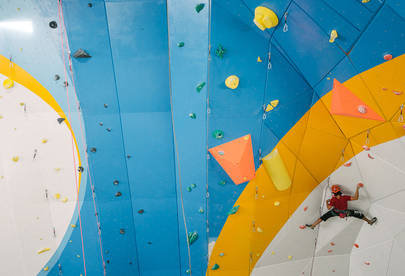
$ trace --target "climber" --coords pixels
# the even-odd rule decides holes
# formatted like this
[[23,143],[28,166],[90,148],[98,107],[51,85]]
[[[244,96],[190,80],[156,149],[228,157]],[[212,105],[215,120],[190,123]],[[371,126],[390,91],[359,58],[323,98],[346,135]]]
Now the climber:
[[359,189],[364,186],[361,182],[357,186],[356,191],[354,196],[342,195],[341,189],[339,185],[332,185],[331,189],[333,194],[332,198],[327,200],[326,203],[327,208],[329,211],[324,214],[317,220],[312,224],[306,224],[305,226],[313,229],[320,223],[327,220],[332,217],[336,216],[340,216],[341,218],[348,217],[354,217],[366,221],[369,225],[373,225],[377,221],[376,217],[369,219],[361,212],[357,210],[348,209],[348,201],[358,200],[359,196]]

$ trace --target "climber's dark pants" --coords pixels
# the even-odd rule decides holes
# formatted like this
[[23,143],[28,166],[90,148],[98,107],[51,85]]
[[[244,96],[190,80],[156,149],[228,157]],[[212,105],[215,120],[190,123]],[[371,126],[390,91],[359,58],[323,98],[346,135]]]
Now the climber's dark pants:
[[321,216],[321,220],[325,221],[332,217],[338,216],[343,217],[355,217],[361,219],[365,218],[364,217],[364,214],[361,212],[357,210],[350,209],[344,210],[339,210],[333,209],[331,210],[330,210],[323,215]]

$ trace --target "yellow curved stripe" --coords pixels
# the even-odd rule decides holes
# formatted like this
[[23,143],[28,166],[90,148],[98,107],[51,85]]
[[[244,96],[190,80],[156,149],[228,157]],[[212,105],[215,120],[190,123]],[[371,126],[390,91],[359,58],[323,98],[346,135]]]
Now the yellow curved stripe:
[[[318,184],[344,163],[363,150],[362,146],[368,142],[368,146],[374,146],[400,137],[405,135],[405,131],[400,120],[400,107],[405,101],[405,84],[402,77],[405,73],[405,54],[390,61],[384,63],[355,76],[343,83],[347,88],[387,120],[382,122],[336,115],[331,115],[329,111],[331,98],[331,91],[322,97],[294,126],[279,142],[276,146],[288,173],[292,180],[292,186],[285,190],[276,188],[263,165],[257,170],[255,179],[249,182],[235,204],[240,205],[238,213],[229,216],[216,242],[208,264],[207,275],[236,276],[245,276],[250,274],[261,255],[289,218]],[[215,263],[221,267],[216,270],[210,270]]]
[[[74,140],[74,144],[76,149],[79,163],[78,166],[81,166],[81,160],[78,146],[76,138],[73,131],[70,123],[67,117],[62,109],[49,91],[44,87],[32,76],[18,65],[14,63],[10,64],[10,60],[0,54],[0,73],[17,82],[25,87],[38,96],[56,111],[60,117],[65,118],[65,122],[71,133]],[[79,171],[79,189],[80,187],[81,174]]]

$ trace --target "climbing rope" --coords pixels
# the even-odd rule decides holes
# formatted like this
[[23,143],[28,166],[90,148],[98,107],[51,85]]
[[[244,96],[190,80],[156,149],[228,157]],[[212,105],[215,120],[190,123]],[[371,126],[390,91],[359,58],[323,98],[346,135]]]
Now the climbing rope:
[[[65,83],[67,84],[68,75],[67,73],[65,56],[66,54],[65,49],[67,49],[68,62],[69,66],[69,70],[71,77],[73,90],[77,108],[80,114],[80,107],[75,86],[74,75],[72,69],[72,61],[70,56],[70,52],[64,19],[63,9],[62,4],[62,0],[58,0],[58,12],[59,24],[61,27],[61,41],[64,70]],[[93,203],[97,224],[97,230],[99,242],[101,259],[102,259],[103,271],[104,275],[106,275],[106,267],[103,254],[103,250],[101,236],[101,230],[100,223],[98,215],[97,208],[94,191],[94,184],[92,180],[92,176],[90,171],[90,167],[88,163],[87,147],[86,140],[84,134],[84,130],[81,119],[79,119],[80,130],[83,143],[86,163],[87,168],[88,172],[89,182],[91,187]],[[80,209],[79,198],[79,192],[77,180],[77,167],[75,158],[73,155],[74,163],[74,167],[76,183],[77,199],[77,207],[79,219],[79,223],[81,235],[82,248],[84,271],[85,276],[87,275],[86,268],[84,248],[83,234],[82,229]],[[69,121],[71,121],[71,113],[69,97],[69,92],[68,85],[65,85],[67,100]],[[75,152],[74,145],[74,139],[72,134],[71,139],[72,147],[72,151]]]

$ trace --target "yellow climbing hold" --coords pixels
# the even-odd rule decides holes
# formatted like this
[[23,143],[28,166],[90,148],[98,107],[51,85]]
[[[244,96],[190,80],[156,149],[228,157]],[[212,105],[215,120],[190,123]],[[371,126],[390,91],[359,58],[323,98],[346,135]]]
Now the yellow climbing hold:
[[338,34],[336,30],[332,30],[330,34],[330,38],[329,41],[331,43],[333,43],[338,36]]
[[74,228],[77,226],[75,224],[71,224],[71,227]]
[[37,251],[37,254],[40,254],[46,252],[50,250],[50,248],[44,248],[42,249]]
[[370,0],[362,0],[362,3],[366,3],[370,2]]
[[257,227],[257,232],[262,233],[263,231],[263,229],[259,227]]
[[267,112],[268,112],[274,109],[274,107],[270,104],[268,104],[265,110]]
[[4,80],[3,83],[3,87],[6,89],[12,88],[14,85],[14,81],[8,78],[9,79]]
[[80,255],[78,254],[75,256],[78,258],[80,258]]
[[44,144],[48,142],[48,140],[46,139],[42,139],[42,143],[44,143]]
[[275,251],[272,251],[271,254],[274,255],[275,255]]
[[61,171],[61,168],[55,168],[54,170],[57,172]]
[[26,104],[24,102],[20,102],[20,106],[24,106]]
[[274,107],[275,107],[279,104],[279,100],[274,100],[269,103]]
[[288,258],[290,261],[293,257],[294,256],[288,256]]
[[279,206],[280,204],[280,202],[279,201],[275,201],[274,204],[274,206]]
[[58,193],[57,193],[53,196],[57,199],[60,199],[61,195]]
[[19,161],[19,157],[18,156],[14,156],[13,158],[12,156],[12,161],[14,162],[18,162]]
[[257,62],[262,62],[261,57],[260,59],[260,55],[259,57],[258,55]]
[[62,199],[62,202],[65,203],[68,201],[68,198],[66,197]]
[[45,271],[48,271],[49,267],[48,269],[48,265],[46,268],[45,266],[43,270]]
[[236,75],[232,75],[230,76],[225,80],[225,84],[228,88],[232,89],[236,89],[238,87],[239,83],[239,79]]
[[259,29],[263,31],[266,29],[274,27],[278,25],[278,18],[276,14],[271,10],[268,8],[262,6],[258,6],[255,10],[255,16],[253,21]]

